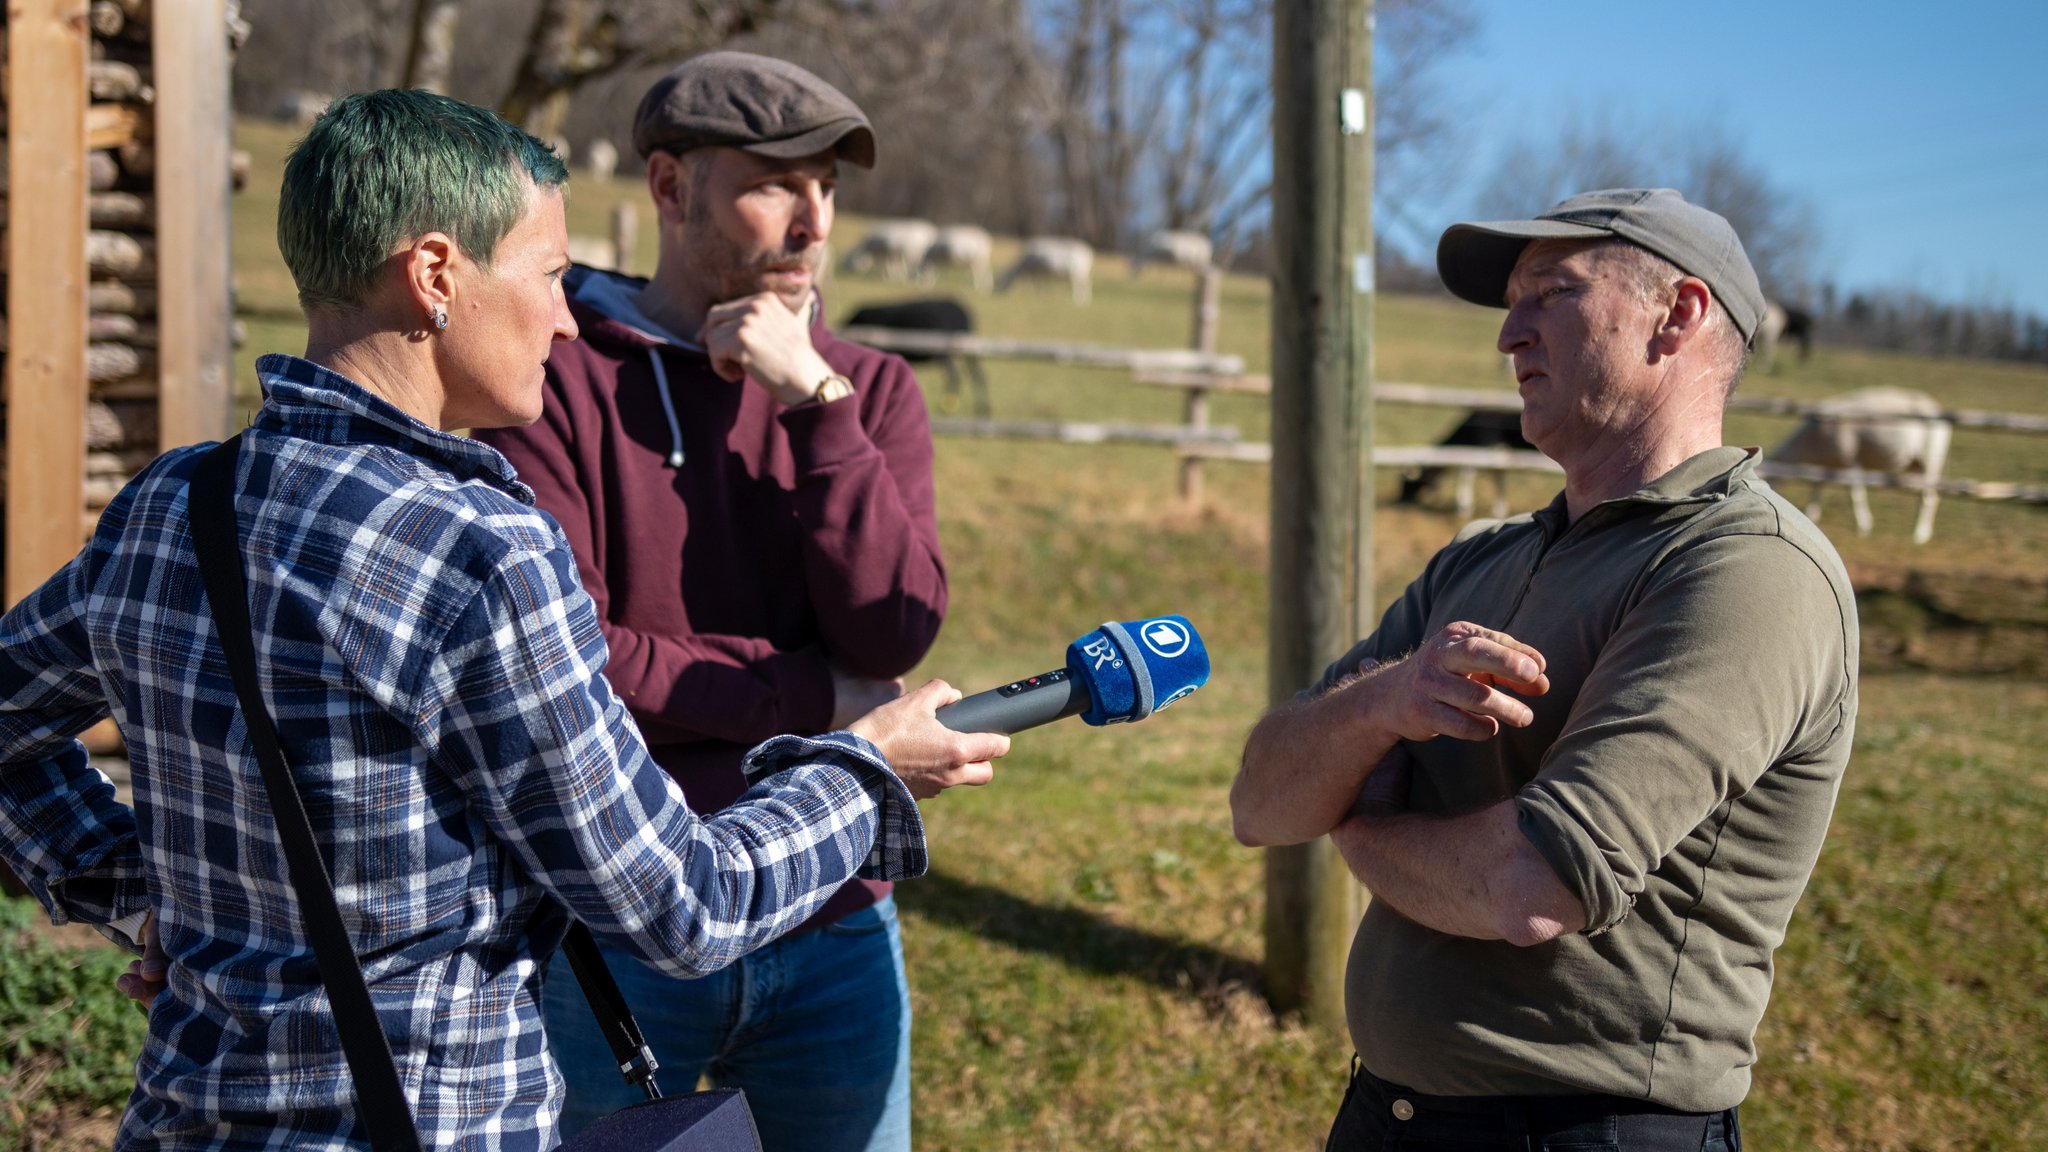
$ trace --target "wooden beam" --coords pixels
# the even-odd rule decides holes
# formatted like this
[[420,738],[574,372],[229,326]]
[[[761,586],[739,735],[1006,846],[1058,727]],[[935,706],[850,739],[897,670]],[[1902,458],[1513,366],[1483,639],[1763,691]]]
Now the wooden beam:
[[[1279,705],[1318,680],[1325,668],[1368,632],[1377,613],[1372,591],[1372,328],[1375,285],[1372,230],[1373,0],[1278,0],[1273,7],[1272,65],[1271,332],[1273,465],[1270,489],[1269,702]],[[1300,1009],[1311,1022],[1340,1035],[1345,1025],[1344,970],[1365,897],[1327,836],[1309,843],[1269,848],[1265,857],[1264,973],[1268,998],[1279,1012]]]
[[[1424,445],[1414,446],[1375,447],[1373,465],[1383,468],[1435,467],[1522,471],[1562,474],[1562,467],[1538,452],[1497,447]],[[1273,455],[1273,446],[1265,443],[1233,441],[1218,443],[1185,442],[1176,446],[1181,456],[1251,463],[1269,463]]]
[[1234,426],[1211,426],[1199,429],[1181,425],[980,419],[976,418],[936,417],[931,422],[933,434],[974,438],[1046,440],[1080,444],[1117,442],[1179,445],[1190,444],[1223,444],[1236,441],[1241,432]]
[[1265,375],[1246,375],[1226,376],[1195,372],[1142,370],[1133,373],[1133,382],[1142,385],[1167,388],[1201,390],[1239,394],[1270,395],[1272,387],[1271,378]]
[[90,41],[86,0],[10,0],[7,31],[8,169],[19,176],[9,188],[7,241],[9,345],[6,368],[7,426],[7,490],[5,590],[8,603],[17,602],[68,562],[82,546],[83,453],[87,383],[87,178],[86,119]]
[[[1499,412],[1518,412],[1524,407],[1518,393],[1497,389],[1462,388],[1428,384],[1380,382],[1375,385],[1375,400],[1379,403],[1450,407]],[[1938,417],[1960,427],[2027,433],[2048,433],[2048,415],[1963,409],[1943,410]],[[1728,409],[1798,417],[1833,411],[1833,401],[1805,401],[1738,394],[1728,400]],[[1168,377],[1143,382],[1171,386],[1193,386]],[[1240,385],[1263,378],[1246,377],[1239,381]]]
[[840,338],[886,351],[1006,359],[1038,360],[1073,366],[1145,372],[1192,371],[1231,377],[1243,373],[1243,358],[1184,349],[1133,349],[1082,343],[1002,338],[854,325],[836,332]]
[[232,407],[230,261],[230,113],[228,24],[224,0],[159,0],[152,21],[156,149],[168,162],[156,165],[157,204],[160,402],[159,449],[224,439],[230,431]]
[[1454,407],[1488,411],[1519,412],[1524,407],[1518,393],[1497,389],[1462,388],[1413,383],[1379,382],[1375,388],[1375,399],[1377,403]]

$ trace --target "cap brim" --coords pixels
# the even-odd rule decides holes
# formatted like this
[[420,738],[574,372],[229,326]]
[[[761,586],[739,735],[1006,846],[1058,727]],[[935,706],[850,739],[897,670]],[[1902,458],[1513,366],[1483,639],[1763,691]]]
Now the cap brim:
[[1455,296],[1473,303],[1496,308],[1505,307],[1508,282],[1516,263],[1529,242],[1545,239],[1596,239],[1615,235],[1608,230],[1580,224],[1549,220],[1475,222],[1454,225],[1441,236],[1436,257],[1440,279]]
[[745,151],[777,159],[798,159],[832,150],[841,159],[863,168],[872,169],[875,161],[875,145],[872,129],[860,119],[847,118],[828,123],[798,135],[777,140],[735,145]]

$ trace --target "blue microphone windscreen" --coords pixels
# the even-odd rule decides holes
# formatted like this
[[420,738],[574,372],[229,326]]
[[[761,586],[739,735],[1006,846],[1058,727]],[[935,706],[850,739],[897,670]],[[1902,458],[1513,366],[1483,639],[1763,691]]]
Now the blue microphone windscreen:
[[1067,667],[1089,687],[1090,707],[1081,717],[1090,726],[1137,721],[1206,684],[1210,669],[1206,647],[1191,623],[1183,616],[1167,615],[1139,621],[1110,622],[1076,640],[1067,651]]

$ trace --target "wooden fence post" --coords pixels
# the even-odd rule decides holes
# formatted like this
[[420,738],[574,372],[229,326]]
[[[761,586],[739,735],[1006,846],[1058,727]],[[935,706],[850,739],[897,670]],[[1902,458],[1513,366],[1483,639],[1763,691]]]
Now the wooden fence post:
[[[1223,276],[1221,269],[1212,264],[1204,267],[1197,275],[1191,346],[1199,353],[1212,356],[1216,351],[1220,318],[1220,292]],[[1198,507],[1202,501],[1203,459],[1198,456],[1186,456],[1181,459],[1180,496],[1190,507]],[[1209,414],[1207,390],[1199,386],[1188,388],[1185,399],[1185,422],[1190,429],[1198,433],[1208,428]]]
[[227,15],[224,0],[157,0],[151,35],[156,102],[155,149],[167,161],[156,166],[160,391],[158,403],[160,450],[227,438],[233,423],[231,260],[230,54]]
[[7,221],[6,506],[5,591],[8,604],[16,603],[71,559],[83,544],[85,414],[87,397],[87,277],[88,183],[86,123],[90,31],[87,0],[10,0],[7,27]]
[[623,200],[614,206],[611,216],[611,238],[615,255],[614,270],[623,275],[632,275],[637,241],[637,210],[635,204],[629,200]]
[[[1272,480],[1269,693],[1277,704],[1312,682],[1359,637],[1371,604],[1370,346],[1373,292],[1372,235],[1371,0],[1280,0],[1274,9],[1273,112]],[[1276,1010],[1300,1009],[1316,1024],[1341,1033],[1345,1025],[1343,974],[1364,895],[1328,839],[1267,851],[1265,983]]]

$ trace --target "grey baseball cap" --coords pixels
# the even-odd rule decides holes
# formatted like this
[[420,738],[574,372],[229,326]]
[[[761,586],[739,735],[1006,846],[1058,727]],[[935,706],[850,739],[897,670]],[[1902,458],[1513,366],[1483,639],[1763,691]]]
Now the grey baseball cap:
[[872,126],[862,111],[846,96],[813,73],[785,61],[742,52],[719,51],[688,59],[656,82],[643,97],[633,121],[633,144],[643,159],[658,150],[680,152],[707,145],[731,146],[769,157],[793,159],[833,150],[842,160],[871,169],[876,155]]
[[1488,307],[1505,307],[1508,279],[1523,250],[1533,240],[1618,238],[1646,249],[1704,282],[1715,299],[1721,302],[1745,340],[1752,341],[1765,307],[1764,296],[1755,272],[1733,227],[1721,215],[1686,201],[1678,191],[1664,188],[1595,190],[1568,198],[1531,220],[1460,223],[1448,228],[1439,241],[1437,263],[1442,282],[1458,297]]

